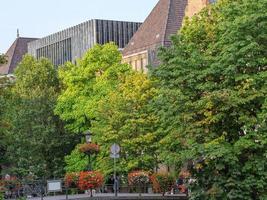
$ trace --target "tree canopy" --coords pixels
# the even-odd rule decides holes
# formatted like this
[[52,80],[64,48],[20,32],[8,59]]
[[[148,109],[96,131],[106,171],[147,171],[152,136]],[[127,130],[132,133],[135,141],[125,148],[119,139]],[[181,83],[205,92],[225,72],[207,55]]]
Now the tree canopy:
[[[153,86],[153,81],[149,80],[147,75],[135,72],[126,64],[121,64],[121,54],[116,46],[112,44],[97,45],[93,48],[75,65],[70,63],[60,69],[60,75],[63,85],[63,91],[59,97],[56,112],[68,123],[67,126],[72,131],[80,132],[89,128],[93,131],[93,141],[100,145],[100,153],[94,160],[94,167],[102,171],[106,174],[112,173],[113,169],[113,161],[110,157],[110,148],[113,143],[119,144],[122,149],[118,170],[124,174],[131,170],[138,169],[147,169],[152,170],[157,166],[158,160],[156,154],[157,145],[156,143],[159,139],[154,132],[157,122],[157,118],[153,114],[150,106],[150,102],[156,94],[156,90]],[[66,169],[71,172],[78,170],[85,169],[88,158],[81,153],[76,149],[65,159],[68,165]]]
[[266,193],[267,181],[266,159],[267,154],[266,115],[267,46],[267,0],[256,1],[250,0],[222,0],[217,3],[204,9],[201,13],[186,21],[180,33],[172,38],[173,44],[170,49],[162,49],[160,55],[163,64],[152,72],[152,77],[159,79],[160,96],[155,99],[155,107],[162,121],[160,130],[165,130],[166,136],[162,141],[162,158],[166,158],[166,162],[182,167],[186,164],[196,181],[192,186],[192,199],[267,199]]
[[122,74],[126,73],[130,69],[128,65],[121,64],[122,57],[116,45],[111,43],[104,45],[96,45],[86,53],[82,59],[78,61],[77,65],[68,62],[66,65],[59,69],[59,76],[63,86],[63,89],[58,99],[55,111],[60,117],[63,120],[67,122],[66,127],[70,130],[77,133],[84,131],[90,127],[91,121],[95,119],[95,110],[100,99],[104,97],[109,91],[114,89]]
[[109,93],[106,98],[100,100],[95,121],[92,125],[92,129],[96,135],[96,141],[101,145],[101,151],[97,161],[97,166],[107,174],[111,173],[113,170],[113,161],[110,157],[110,148],[113,143],[120,144],[121,148],[120,158],[118,162],[118,171],[124,174],[130,171],[139,169],[152,171],[158,166],[157,149],[157,142],[159,139],[155,132],[158,120],[150,106],[150,102],[157,93],[153,81],[149,80],[146,75],[138,72],[132,72],[125,77],[118,86],[116,90]]
[[7,146],[6,153],[10,165],[6,170],[7,173],[17,175],[24,177],[30,174],[33,174],[39,177],[49,178],[64,175],[64,156],[70,153],[75,145],[75,137],[68,133],[64,129],[64,125],[60,119],[53,113],[59,90],[59,83],[56,70],[49,60],[45,59],[37,60],[30,56],[25,56],[15,71],[16,80],[11,92],[12,97],[10,101],[7,114],[10,125],[8,131],[8,135],[10,139]]
[[5,55],[0,54],[0,64],[4,64],[6,62],[6,58]]

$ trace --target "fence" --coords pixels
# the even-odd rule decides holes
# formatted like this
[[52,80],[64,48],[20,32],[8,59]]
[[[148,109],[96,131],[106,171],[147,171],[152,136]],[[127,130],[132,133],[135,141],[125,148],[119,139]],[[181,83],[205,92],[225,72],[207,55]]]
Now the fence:
[[[80,190],[75,187],[66,187],[63,180],[61,180],[62,184],[61,190],[53,193],[49,193],[47,186],[47,182],[43,180],[24,180],[12,179],[10,180],[4,180],[0,181],[0,191],[4,196],[5,199],[11,199],[23,197],[29,198],[32,197],[39,197],[41,198],[56,195],[65,195],[65,199],[69,199],[68,196],[73,195],[84,194],[85,192]],[[118,190],[119,196],[114,198],[114,186],[110,184],[107,184],[102,187],[94,191],[94,196],[98,196],[90,199],[100,200],[105,199],[110,199],[108,200],[117,199],[129,200],[134,199],[142,199],[146,200],[153,199],[186,199],[186,195],[180,196],[167,196],[163,198],[160,194],[154,194],[153,192],[152,185],[132,186],[124,184],[118,186]],[[172,191],[165,193],[168,195],[179,194],[179,191],[177,187],[173,187]]]

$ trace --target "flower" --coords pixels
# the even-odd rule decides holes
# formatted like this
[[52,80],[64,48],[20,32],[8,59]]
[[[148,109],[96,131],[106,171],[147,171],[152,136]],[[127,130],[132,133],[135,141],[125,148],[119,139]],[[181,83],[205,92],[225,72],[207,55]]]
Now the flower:
[[79,178],[79,173],[67,173],[64,178],[65,185],[68,187],[72,187],[77,185]]
[[11,177],[6,178],[0,181],[0,191],[3,191],[7,189],[12,191],[16,191],[20,189],[21,185],[20,181],[15,177],[11,176]]
[[104,182],[104,177],[100,172],[94,171],[88,171],[84,172],[80,172],[78,184],[79,189],[83,190],[94,189],[98,188],[102,186]]
[[135,171],[128,174],[128,181],[130,185],[138,185],[142,184],[143,185],[149,183],[149,172],[141,171]]
[[86,143],[79,146],[79,148],[80,152],[84,153],[95,154],[93,153],[98,153],[100,149],[99,145],[92,143]]
[[153,190],[158,193],[163,193],[163,195],[164,195],[166,191],[170,191],[175,183],[175,178],[171,175],[167,173],[154,173],[150,178],[151,181],[153,186]]

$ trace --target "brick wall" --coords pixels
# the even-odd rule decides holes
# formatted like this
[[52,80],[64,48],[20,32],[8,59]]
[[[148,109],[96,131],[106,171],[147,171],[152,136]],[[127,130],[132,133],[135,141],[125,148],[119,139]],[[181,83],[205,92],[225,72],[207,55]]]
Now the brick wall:
[[191,17],[202,10],[206,5],[208,5],[209,0],[188,0],[188,4],[186,10],[186,16]]

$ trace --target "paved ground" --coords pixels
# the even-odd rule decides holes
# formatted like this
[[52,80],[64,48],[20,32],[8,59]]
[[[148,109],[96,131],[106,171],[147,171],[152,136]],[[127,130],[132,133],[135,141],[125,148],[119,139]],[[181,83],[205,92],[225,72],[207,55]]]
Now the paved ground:
[[[47,200],[66,200],[66,196],[65,195],[62,195],[58,196],[53,196],[45,197],[42,199]],[[68,199],[74,199],[87,198],[90,196],[87,194],[81,194],[77,195],[70,195],[69,194]],[[139,196],[139,194],[127,193],[121,193],[117,195],[120,197],[130,197]],[[94,197],[107,197],[114,196],[114,194],[104,193],[100,193],[102,194],[95,194]],[[157,197],[158,196],[162,196],[159,194],[142,194],[142,196],[153,196]],[[40,198],[27,198],[30,200],[39,200],[42,198],[38,197]],[[182,195],[169,195],[172,196],[180,196],[184,197],[186,195],[180,194]]]

